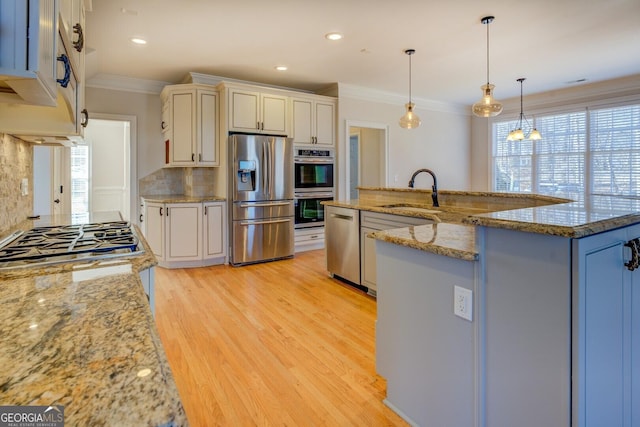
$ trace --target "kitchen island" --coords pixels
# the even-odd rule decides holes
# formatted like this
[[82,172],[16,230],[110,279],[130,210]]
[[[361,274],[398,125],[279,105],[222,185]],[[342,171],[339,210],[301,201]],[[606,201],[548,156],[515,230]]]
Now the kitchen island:
[[[373,232],[370,237],[376,239],[378,316],[376,328],[376,368],[387,381],[386,403],[413,425],[558,426],[640,425],[640,409],[636,402],[640,387],[640,273],[631,269],[638,256],[628,247],[640,242],[640,207],[633,200],[609,200],[614,208],[603,208],[607,198],[600,199],[600,209],[586,208],[566,200],[541,197],[484,193],[442,192],[440,209],[431,207],[429,193],[402,189],[362,189],[359,201],[334,202],[364,210],[392,209],[394,214],[436,216],[433,224]],[[455,308],[466,308],[468,317],[454,315]],[[466,291],[471,297],[465,301],[457,298]]]
[[[64,405],[65,426],[120,425],[178,426],[188,424],[174,380],[158,335],[140,274],[156,265],[156,261],[145,240],[140,237],[144,250],[135,255],[102,260],[96,259],[33,267],[0,270],[0,335],[0,405]],[[112,221],[114,217],[108,214],[94,214],[85,218],[53,217],[25,221],[15,228],[25,230],[41,225],[102,221]]]

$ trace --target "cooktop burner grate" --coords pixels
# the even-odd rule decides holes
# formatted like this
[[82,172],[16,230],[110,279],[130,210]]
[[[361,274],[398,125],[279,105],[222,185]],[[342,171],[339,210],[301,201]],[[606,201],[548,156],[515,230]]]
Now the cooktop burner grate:
[[0,266],[10,266],[15,263],[21,264],[30,263],[47,263],[56,262],[58,258],[62,258],[61,262],[87,257],[93,255],[97,256],[112,253],[124,255],[136,253],[138,249],[139,240],[129,222],[123,221],[115,222],[55,226],[37,227],[25,232],[16,232],[0,243]]

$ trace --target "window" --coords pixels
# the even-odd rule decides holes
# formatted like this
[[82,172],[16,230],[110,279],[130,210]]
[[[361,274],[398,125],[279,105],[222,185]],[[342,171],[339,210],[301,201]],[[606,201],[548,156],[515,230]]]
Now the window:
[[86,145],[78,145],[71,147],[71,214],[77,214],[89,212],[89,147]]
[[[535,117],[533,124],[541,133],[544,139],[537,141],[506,141],[507,134],[516,126],[516,120],[493,123],[493,190],[511,192],[530,192],[571,199],[594,208],[626,207],[624,198],[640,198],[640,104],[601,108],[591,108]],[[613,200],[610,195],[622,196]]]

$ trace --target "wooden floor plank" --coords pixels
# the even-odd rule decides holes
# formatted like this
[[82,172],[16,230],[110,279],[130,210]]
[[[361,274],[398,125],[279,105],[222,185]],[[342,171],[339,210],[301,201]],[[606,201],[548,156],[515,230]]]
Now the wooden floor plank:
[[386,392],[386,382],[375,373],[375,330],[376,302],[370,296],[329,277],[324,264],[324,251],[298,253],[294,259],[240,267],[221,266],[193,269],[156,269],[156,323],[191,426],[248,426],[252,425],[327,426],[407,426],[401,418],[382,403]]

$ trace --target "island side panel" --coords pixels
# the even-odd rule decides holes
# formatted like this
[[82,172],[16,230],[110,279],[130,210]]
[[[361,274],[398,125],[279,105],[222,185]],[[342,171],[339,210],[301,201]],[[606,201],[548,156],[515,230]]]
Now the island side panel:
[[378,371],[387,381],[387,396],[385,403],[411,423],[426,426],[471,426],[475,424],[476,408],[474,399],[476,383],[475,358],[476,345],[475,324],[453,314],[454,285],[470,289],[476,298],[475,281],[478,263],[435,254],[381,241],[376,241],[378,289],[377,298],[376,347],[376,366]]
[[484,336],[485,360],[484,365],[486,426],[510,426],[529,427],[570,425],[571,361],[571,239],[562,237],[492,228],[481,227],[484,245],[481,256],[485,271],[485,325]]

